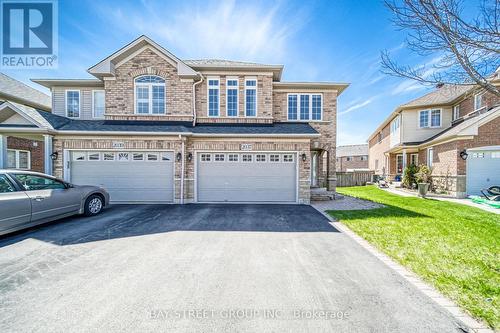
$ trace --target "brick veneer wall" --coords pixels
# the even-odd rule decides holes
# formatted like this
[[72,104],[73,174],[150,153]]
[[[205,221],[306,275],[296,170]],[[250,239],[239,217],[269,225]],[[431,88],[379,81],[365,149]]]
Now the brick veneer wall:
[[[230,122],[231,123],[273,123],[272,82],[272,72],[268,75],[251,75],[247,76],[243,75],[214,75],[204,74],[205,80],[196,86],[196,102],[197,122],[204,123]],[[208,117],[207,98],[207,81],[209,76],[215,76],[219,78],[220,117]],[[245,117],[245,77],[257,77],[257,117]],[[226,106],[226,82],[228,78],[238,78],[238,117],[228,117]]]
[[[464,97],[466,98],[459,103],[459,116],[462,117],[474,111],[474,96],[475,92],[470,92]],[[493,94],[489,92],[485,92],[482,97],[483,105],[485,105],[485,109],[488,109],[496,105],[500,105],[500,99]]]
[[38,172],[44,172],[44,145],[43,141],[38,141],[32,140],[16,137],[10,137],[10,135],[7,139],[7,145],[8,149],[16,149],[21,150],[30,151],[31,166],[30,170]]
[[[386,125],[380,132],[382,133],[382,140],[378,143],[378,132],[369,142],[368,168],[371,170],[374,170],[376,175],[382,175],[385,170],[385,174],[391,173],[386,164],[386,158],[385,153],[390,147],[390,126]],[[378,167],[376,167],[376,160],[378,160]]]
[[343,172],[344,172],[348,169],[367,169],[368,167],[368,160],[361,160],[362,156],[352,156],[351,162],[347,160],[347,156],[337,157],[338,160],[336,166],[336,171]]
[[[187,119],[192,120],[192,80],[182,80],[177,74],[177,68],[154,52],[149,49],[147,49],[142,52],[122,65],[115,69],[115,80],[105,80],[106,118],[121,120],[126,119],[149,120],[183,120]],[[134,104],[134,79],[139,76],[148,74],[156,75],[166,79],[166,115],[157,115],[153,116],[141,115],[135,115]]]

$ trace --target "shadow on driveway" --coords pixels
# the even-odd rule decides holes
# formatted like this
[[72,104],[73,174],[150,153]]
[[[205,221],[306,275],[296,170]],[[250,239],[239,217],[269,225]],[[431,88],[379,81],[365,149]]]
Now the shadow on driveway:
[[113,205],[97,216],[87,218],[79,216],[64,219],[22,231],[0,238],[0,248],[29,238],[33,238],[58,245],[68,245],[102,240],[178,231],[212,231],[229,232],[233,231],[254,232],[338,232],[325,217],[312,207],[307,205],[269,205],[247,204],[191,204],[187,205]]

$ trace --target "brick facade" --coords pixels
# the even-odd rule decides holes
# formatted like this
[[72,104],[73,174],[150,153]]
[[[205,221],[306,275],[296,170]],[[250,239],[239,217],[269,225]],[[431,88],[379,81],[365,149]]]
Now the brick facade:
[[44,172],[44,145],[43,141],[39,141],[26,139],[12,136],[7,137],[7,148],[12,149],[28,151],[30,152],[30,162],[31,166],[30,170],[38,172]]
[[349,161],[347,156],[341,156],[343,157],[338,157],[336,160],[336,171],[343,172],[344,172],[348,169],[368,169],[368,159],[366,159],[362,160],[362,156],[354,156],[350,157],[351,160]]
[[368,143],[369,147],[368,168],[374,171],[376,175],[381,175],[390,173],[389,169],[388,160],[385,153],[390,147],[390,125],[386,125],[384,128],[371,139],[370,139]]

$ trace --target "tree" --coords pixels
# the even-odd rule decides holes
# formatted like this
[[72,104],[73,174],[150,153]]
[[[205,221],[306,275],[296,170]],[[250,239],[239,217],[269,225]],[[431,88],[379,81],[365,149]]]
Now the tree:
[[433,62],[427,66],[415,66],[401,65],[394,61],[387,50],[381,52],[382,71],[387,74],[408,78],[422,82],[436,85],[444,83],[455,84],[475,84],[500,97],[500,90],[492,84],[488,77],[500,68],[500,0],[483,0],[478,5],[478,14],[474,18],[466,19],[463,14],[464,3],[459,0],[385,0],[385,5],[393,14],[393,23],[400,29],[408,32],[406,43],[410,51],[422,57],[437,56]]

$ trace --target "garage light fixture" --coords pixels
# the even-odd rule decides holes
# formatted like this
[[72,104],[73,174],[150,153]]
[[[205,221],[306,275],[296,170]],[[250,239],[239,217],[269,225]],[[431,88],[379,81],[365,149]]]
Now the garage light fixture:
[[464,151],[461,151],[459,155],[460,155],[460,157],[464,160],[466,160],[468,156],[468,152],[467,154],[466,150],[462,150]]
[[182,157],[182,155],[179,151],[179,154],[178,152],[176,156],[176,160],[177,162],[181,161]]
[[192,153],[188,153],[187,158],[188,162],[191,162],[193,157]]
[[303,162],[304,160],[304,163],[307,159],[307,156],[304,152],[301,156]]
[[51,159],[53,160],[57,160],[58,156],[58,152],[52,152],[54,153],[50,154]]

